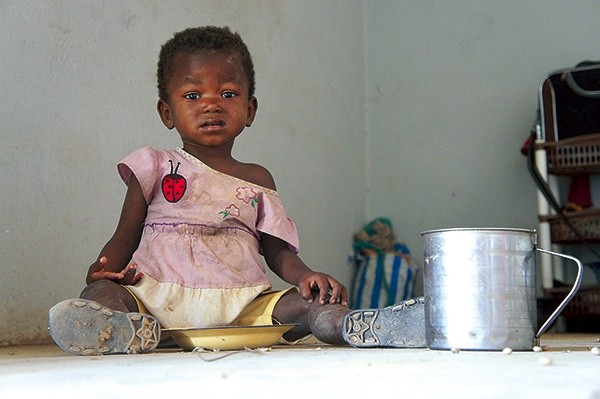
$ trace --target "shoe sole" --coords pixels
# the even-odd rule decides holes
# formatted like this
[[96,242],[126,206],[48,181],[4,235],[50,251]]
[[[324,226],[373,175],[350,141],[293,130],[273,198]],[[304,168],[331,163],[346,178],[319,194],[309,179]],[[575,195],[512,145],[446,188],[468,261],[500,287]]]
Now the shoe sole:
[[160,326],[156,319],[150,315],[138,313],[125,313],[112,310],[93,301],[82,299],[74,299],[61,302],[51,308],[49,312],[49,328],[52,338],[59,347],[68,352],[79,355],[98,355],[122,353],[138,353],[149,352],[156,348],[160,340]]
[[424,297],[404,301],[397,305],[379,309],[364,309],[352,311],[345,317],[344,322],[343,336],[345,341],[353,347],[383,347],[406,348],[419,348],[426,347]]

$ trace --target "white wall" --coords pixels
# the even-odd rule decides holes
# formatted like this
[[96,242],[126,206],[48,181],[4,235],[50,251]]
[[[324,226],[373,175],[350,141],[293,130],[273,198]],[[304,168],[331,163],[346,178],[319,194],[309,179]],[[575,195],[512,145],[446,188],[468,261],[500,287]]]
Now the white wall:
[[47,310],[58,301],[80,295],[87,269],[115,228],[125,190],[114,165],[128,153],[144,145],[172,148],[179,145],[178,135],[163,128],[156,112],[155,70],[159,48],[177,30],[205,24],[228,25],[241,33],[253,54],[257,75],[258,116],[254,125],[240,137],[235,151],[239,159],[264,164],[274,175],[289,214],[299,225],[302,258],[313,267],[336,275],[347,283],[351,274],[345,263],[352,232],[364,220],[365,154],[362,6],[360,1],[255,1],[249,2],[199,1],[41,1],[5,0],[0,2],[0,141],[1,186],[0,195],[0,345],[47,341]]
[[570,67],[585,59],[600,59],[600,1],[495,1],[467,0],[455,1],[431,0],[418,2],[367,0],[365,34],[367,113],[370,171],[367,216],[389,215],[395,224],[397,235],[406,242],[415,256],[422,262],[421,232],[432,229],[463,227],[495,227],[538,228],[535,187],[520,149],[536,118],[538,85],[545,74],[559,68]]

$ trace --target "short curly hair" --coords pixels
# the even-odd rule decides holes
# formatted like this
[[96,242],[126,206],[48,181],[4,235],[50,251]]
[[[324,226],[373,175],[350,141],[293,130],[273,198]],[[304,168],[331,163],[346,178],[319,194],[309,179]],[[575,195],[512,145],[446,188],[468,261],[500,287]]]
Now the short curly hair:
[[157,68],[157,85],[159,98],[165,101],[169,98],[166,86],[172,72],[174,56],[178,53],[182,53],[192,54],[200,51],[209,50],[237,54],[240,58],[243,70],[248,81],[248,86],[249,96],[253,96],[255,92],[255,75],[253,63],[249,50],[237,32],[233,32],[227,27],[205,26],[203,27],[191,28],[178,32],[161,47]]

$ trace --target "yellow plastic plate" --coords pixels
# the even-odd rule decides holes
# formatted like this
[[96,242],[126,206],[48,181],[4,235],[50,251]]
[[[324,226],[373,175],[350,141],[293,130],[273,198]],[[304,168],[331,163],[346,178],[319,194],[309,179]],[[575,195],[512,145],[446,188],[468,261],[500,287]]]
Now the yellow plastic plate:
[[255,349],[253,348],[269,347],[278,343],[283,334],[296,325],[293,324],[284,324],[280,325],[240,326],[213,327],[211,328],[179,328],[163,329],[162,334],[171,336],[180,347],[186,350],[191,350],[197,347],[208,349],[225,350],[237,350],[247,348]]

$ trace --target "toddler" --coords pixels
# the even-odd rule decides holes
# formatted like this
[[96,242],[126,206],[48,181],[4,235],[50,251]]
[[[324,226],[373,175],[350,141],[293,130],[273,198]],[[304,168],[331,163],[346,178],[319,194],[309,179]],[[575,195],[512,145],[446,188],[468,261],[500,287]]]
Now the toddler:
[[[118,172],[128,188],[116,230],[88,271],[85,288],[78,299],[65,300],[51,308],[49,315],[49,328],[55,343],[68,352],[87,355],[152,351],[159,344],[161,328],[296,324],[283,338],[293,342],[311,334],[325,343],[361,346],[423,346],[422,328],[404,332],[401,340],[389,338],[399,330],[396,326],[422,323],[422,301],[412,301],[384,309],[351,311],[347,308],[348,294],[346,288],[330,275],[313,271],[298,257],[298,236],[294,222],[287,217],[271,173],[260,165],[240,162],[232,157],[232,148],[238,135],[253,123],[258,107],[252,58],[242,39],[227,28],[209,26],[189,29],[177,33],[161,48],[157,74],[159,100],[156,108],[164,125],[180,134],[182,146],[174,150],[161,150],[145,147],[129,155],[118,164]],[[294,288],[273,292],[264,270],[263,257],[269,269]]]

